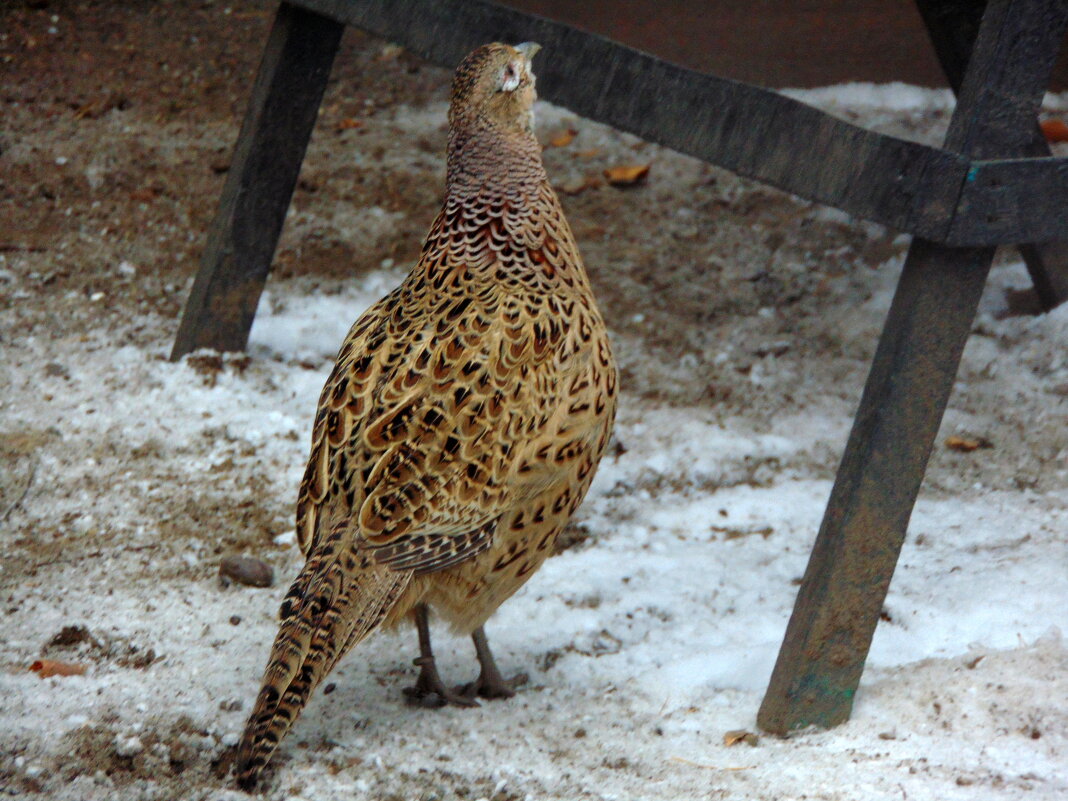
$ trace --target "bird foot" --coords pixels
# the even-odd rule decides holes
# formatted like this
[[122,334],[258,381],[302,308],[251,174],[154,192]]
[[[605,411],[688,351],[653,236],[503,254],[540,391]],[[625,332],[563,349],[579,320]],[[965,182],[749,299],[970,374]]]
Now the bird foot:
[[478,697],[490,700],[513,698],[516,693],[516,688],[525,684],[530,680],[526,673],[521,673],[507,680],[503,679],[499,674],[487,676],[483,673],[474,681],[456,688],[455,692],[466,698],[471,699]]
[[415,686],[404,688],[404,693],[409,705],[425,708],[440,708],[450,704],[463,707],[478,707],[479,703],[471,697],[450,689],[445,685],[437,671],[433,657],[419,657],[413,663],[421,668]]

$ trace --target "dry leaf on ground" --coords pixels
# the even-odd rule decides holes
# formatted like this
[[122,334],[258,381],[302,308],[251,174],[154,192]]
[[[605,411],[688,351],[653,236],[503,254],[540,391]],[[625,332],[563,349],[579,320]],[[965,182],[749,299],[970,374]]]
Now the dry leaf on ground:
[[38,659],[30,665],[29,670],[38,674],[42,679],[54,676],[64,676],[85,675],[87,667],[84,665],[47,659]]
[[1068,141],[1068,125],[1062,119],[1052,119],[1041,122],[1041,129],[1048,142],[1063,142]]
[[745,730],[732,730],[724,733],[723,741],[726,746],[733,746],[740,743],[744,743],[752,747],[758,746],[759,738],[755,733]]
[[611,185],[624,187],[634,185],[644,180],[648,174],[650,169],[651,164],[643,164],[641,165],[622,165],[609,168],[604,171],[604,175],[606,179]]
[[565,147],[573,141],[578,132],[576,129],[570,127],[552,135],[549,141],[549,146],[554,147]]
[[945,440],[945,446],[950,449],[961,452],[971,452],[981,448],[993,448],[993,443],[983,437],[971,438],[962,437],[954,435],[949,437]]

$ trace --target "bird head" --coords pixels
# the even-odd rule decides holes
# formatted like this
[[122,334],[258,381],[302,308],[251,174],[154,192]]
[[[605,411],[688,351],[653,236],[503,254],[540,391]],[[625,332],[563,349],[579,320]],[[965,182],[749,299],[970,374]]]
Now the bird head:
[[449,115],[450,126],[454,129],[488,123],[495,127],[529,133],[533,133],[533,105],[536,98],[535,77],[531,69],[531,61],[540,48],[539,44],[528,42],[514,46],[498,43],[487,44],[471,52],[458,67],[454,77]]

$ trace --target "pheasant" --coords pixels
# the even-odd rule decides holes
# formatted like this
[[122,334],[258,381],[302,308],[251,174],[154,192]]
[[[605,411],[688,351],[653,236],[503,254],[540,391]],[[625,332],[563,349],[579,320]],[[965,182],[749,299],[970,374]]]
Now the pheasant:
[[[534,78],[530,63],[539,45],[493,43],[476,49],[457,67],[451,93],[445,198],[414,267],[402,284],[365,312],[351,328],[319,400],[310,455],[297,502],[297,539],[307,561],[281,604],[279,629],[237,756],[237,782],[250,788],[321,680],[349,649],[376,630],[415,619],[420,644],[419,676],[408,698],[423,705],[477,705],[476,697],[508,697],[515,693],[496,666],[482,625],[531,576],[551,552],[555,540],[585,496],[609,438],[616,408],[617,374],[606,331],[573,237],[545,171],[533,129]],[[428,626],[429,607],[458,632],[471,634],[480,666],[479,678],[460,690],[446,687],[435,667]]]

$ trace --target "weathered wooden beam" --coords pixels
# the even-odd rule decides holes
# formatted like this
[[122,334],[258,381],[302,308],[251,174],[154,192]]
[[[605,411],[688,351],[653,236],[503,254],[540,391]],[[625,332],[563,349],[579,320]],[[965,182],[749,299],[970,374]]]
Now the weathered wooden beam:
[[283,2],[279,7],[259,69],[218,208],[209,232],[206,248],[184,312],[171,356],[175,360],[202,346],[224,351],[244,350],[256,310],[344,26],[337,21]]
[[793,193],[899,229],[940,239],[948,228],[968,166],[967,160],[939,149],[869,131],[770,90],[685,69],[595,35],[559,23],[479,0],[294,0],[306,8],[402,44],[417,55],[436,64],[454,66],[473,48],[488,41],[539,41],[544,51],[537,64],[539,95],[580,114]]
[[[1068,241],[1041,242],[1049,231],[1059,238],[1064,236],[1065,226],[1048,227],[1053,212],[1068,208],[1064,196],[1068,194],[1068,169],[1043,163],[1039,165],[1028,165],[1010,175],[999,175],[996,168],[970,171],[955,221],[949,233],[950,241],[973,238],[975,229],[980,227],[985,234],[995,234],[1015,243],[1030,242],[1019,247],[1041,304],[1047,310],[1068,300]],[[959,92],[979,27],[986,0],[915,0],[943,70],[954,92]],[[1042,158],[1051,156],[1050,147],[1035,120],[1031,141],[1024,151],[1026,156]],[[1039,236],[1027,236],[1029,225],[1044,224]],[[982,188],[989,189],[993,197],[975,197]],[[970,214],[971,209],[981,209],[980,213]]]
[[[994,248],[954,248],[919,239],[913,241],[876,353],[844,455],[758,719],[761,728],[780,735],[809,726],[831,727],[847,720],[925,469],[952,387],[994,253]],[[1030,142],[1031,131],[1068,19],[1066,0],[989,0],[945,143],[947,149],[974,158],[1019,154]]]
[[[326,16],[400,43],[417,55],[439,65],[453,67],[471,49],[489,40],[540,42],[544,52],[537,65],[540,96],[577,113],[803,197],[912,234],[957,245],[987,245],[1019,242],[1012,238],[1025,229],[1032,234],[1030,241],[1051,240],[1068,228],[1068,207],[1057,206],[1060,187],[1042,188],[999,228],[984,227],[986,194],[973,193],[966,208],[958,208],[958,198],[971,163],[961,155],[860,128],[774,91],[690,70],[567,25],[479,0],[292,0]],[[974,5],[974,0],[957,0],[956,6]],[[1016,163],[1004,167],[1008,174],[1017,169]]]

